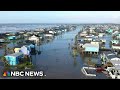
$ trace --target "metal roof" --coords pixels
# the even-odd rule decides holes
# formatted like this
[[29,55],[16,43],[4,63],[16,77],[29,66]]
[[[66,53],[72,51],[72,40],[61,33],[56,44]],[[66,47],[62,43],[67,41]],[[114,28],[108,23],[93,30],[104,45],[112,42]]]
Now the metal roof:
[[99,44],[93,44],[87,43],[83,45],[85,46],[83,47],[95,47],[99,48]]
[[111,60],[110,62],[114,65],[116,69],[120,69],[120,60],[116,61],[118,60]]
[[24,53],[20,52],[17,52],[19,53],[15,53],[7,55],[5,56],[12,56],[16,57],[22,55]]

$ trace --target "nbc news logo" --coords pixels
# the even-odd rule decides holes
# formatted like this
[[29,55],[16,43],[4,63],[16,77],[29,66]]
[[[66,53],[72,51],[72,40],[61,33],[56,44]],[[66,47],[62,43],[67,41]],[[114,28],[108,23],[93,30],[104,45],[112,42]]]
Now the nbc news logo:
[[8,71],[4,72],[3,75],[4,77],[9,76],[11,76],[10,72]]
[[38,76],[47,76],[43,74],[43,71],[5,71],[4,73],[3,71],[3,76],[5,77],[18,76],[16,77],[23,76],[31,76],[29,77]]

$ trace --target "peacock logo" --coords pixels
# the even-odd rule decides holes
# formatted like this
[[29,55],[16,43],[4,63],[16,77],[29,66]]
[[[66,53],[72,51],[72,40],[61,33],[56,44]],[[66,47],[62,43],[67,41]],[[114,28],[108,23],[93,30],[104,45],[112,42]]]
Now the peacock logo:
[[9,71],[5,71],[3,74],[4,77],[9,76],[10,76],[10,72]]

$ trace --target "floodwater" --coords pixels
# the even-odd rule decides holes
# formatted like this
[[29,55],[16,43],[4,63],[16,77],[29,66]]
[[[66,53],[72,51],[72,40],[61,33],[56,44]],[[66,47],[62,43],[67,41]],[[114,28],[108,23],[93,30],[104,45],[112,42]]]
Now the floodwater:
[[105,34],[107,35],[104,37],[106,40],[105,47],[108,49],[112,48],[110,46],[110,40],[112,40],[112,36],[110,35]]
[[[95,73],[98,75],[95,77],[89,77],[84,75],[81,71],[81,69],[86,63],[89,58],[90,57],[78,55],[76,58],[73,58],[71,54],[72,51],[70,47],[69,49],[69,42],[72,45],[74,42],[74,40],[72,41],[78,33],[82,28],[83,27],[79,26],[74,31],[66,32],[63,34],[55,37],[55,39],[51,41],[40,46],[36,47],[39,51],[39,49],[42,51],[40,55],[33,55],[32,58],[33,63],[35,66],[36,70],[43,70],[46,76],[45,75],[44,79],[107,79],[107,75],[106,77],[103,73]],[[95,63],[99,63],[100,62],[98,57],[91,57],[91,61]]]

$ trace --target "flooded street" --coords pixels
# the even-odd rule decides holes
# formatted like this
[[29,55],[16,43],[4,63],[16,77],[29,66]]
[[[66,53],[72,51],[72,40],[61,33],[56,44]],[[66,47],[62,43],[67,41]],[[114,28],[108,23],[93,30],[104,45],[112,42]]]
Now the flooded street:
[[78,11],[64,11],[66,12],[60,11],[47,11],[43,12],[41,11],[31,12],[33,11],[27,12],[20,12],[14,11],[16,12],[1,12],[0,35],[0,79],[120,79],[120,23],[112,16],[120,15],[120,12],[99,12],[97,11],[93,12],[84,11],[86,12]]
[[[88,57],[82,57],[79,55],[75,58],[73,58],[71,52],[72,52],[70,47],[69,49],[69,43],[72,44],[74,43],[74,39],[75,37],[78,33],[82,27],[80,26],[76,28],[76,30],[64,33],[64,34],[56,36],[54,40],[48,43],[41,45],[40,47],[36,47],[39,51],[39,48],[43,52],[39,55],[35,55],[31,58],[33,58],[33,63],[35,66],[37,70],[43,70],[46,76],[46,77],[43,78],[48,79],[82,79],[89,78],[87,79],[93,78],[98,79],[96,78],[102,79],[107,78],[104,74],[100,73],[95,77],[86,77],[81,71],[81,69],[86,61],[87,59],[88,61]],[[93,61],[98,62],[98,59],[96,58],[91,58]],[[73,42],[72,40],[73,38]]]

